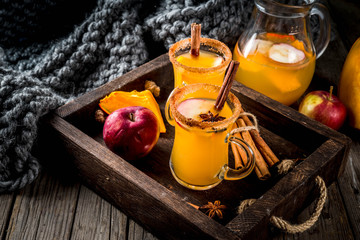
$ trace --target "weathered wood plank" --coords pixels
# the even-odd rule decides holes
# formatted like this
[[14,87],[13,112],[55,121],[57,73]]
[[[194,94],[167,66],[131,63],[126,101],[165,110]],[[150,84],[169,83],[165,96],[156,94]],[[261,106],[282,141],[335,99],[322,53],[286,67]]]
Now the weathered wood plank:
[[144,231],[144,229],[138,225],[135,221],[131,220],[130,220],[128,224],[128,240],[132,240],[143,239]]
[[146,240],[157,240],[157,238],[153,235],[147,231],[145,229],[143,239]]
[[111,219],[110,240],[126,240],[127,238],[127,229],[128,221],[129,221],[127,216],[119,210],[113,206],[112,205],[111,212]]
[[360,239],[360,224],[359,226],[360,220],[360,160],[359,162],[360,154],[360,142],[357,140],[356,142],[354,141],[350,150],[349,155],[349,160],[344,172],[344,173],[338,180],[339,185],[341,194],[345,203],[345,205],[355,238],[356,239]]
[[32,239],[36,240],[47,239],[69,239],[78,192],[78,184],[72,184],[68,185],[61,183],[55,179],[45,174],[41,174],[43,175],[32,184],[28,186],[20,192],[16,198],[11,217],[7,234],[5,239]]
[[147,239],[157,239],[134,221],[130,219],[123,213],[95,193],[84,186],[81,186],[72,232],[71,239],[104,239],[123,240],[130,239],[134,240]]
[[[288,240],[309,239],[347,240],[354,239],[352,233],[342,201],[336,182],[328,187],[328,199],[325,204],[319,219],[315,224],[315,225],[308,230],[302,233],[296,234],[291,234],[283,233],[278,230],[274,230],[273,235],[273,240],[288,239]],[[298,217],[294,218],[293,223],[302,223],[309,219],[315,208],[316,200],[311,205],[301,212]]]
[[128,240],[157,240],[157,238],[147,231],[134,221],[135,220],[130,219],[128,223]]
[[111,223],[110,219],[111,213],[111,205],[90,190],[86,186],[81,186],[80,191],[78,203],[75,216],[71,238],[72,239],[80,240],[81,239],[108,239],[110,235],[110,231]]
[[16,195],[14,194],[16,193],[10,193],[6,194],[0,194],[0,239],[4,239],[5,236],[7,232],[7,226],[12,209],[13,202]]

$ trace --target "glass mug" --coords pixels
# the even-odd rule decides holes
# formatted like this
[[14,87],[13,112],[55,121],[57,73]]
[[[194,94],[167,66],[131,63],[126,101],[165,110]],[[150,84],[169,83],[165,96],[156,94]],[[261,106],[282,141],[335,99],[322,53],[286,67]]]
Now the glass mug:
[[177,42],[170,47],[169,52],[169,57],[174,69],[174,88],[187,84],[198,83],[208,83],[221,86],[224,78],[225,72],[232,58],[232,54],[229,48],[223,43],[215,39],[201,38],[200,43],[200,55],[196,57],[190,55],[191,43],[191,37]]
[[[173,175],[177,182],[188,188],[196,190],[204,190],[209,189],[219,184],[223,179],[228,180],[239,180],[249,175],[255,166],[255,162],[253,152],[250,146],[244,141],[229,134],[235,122],[240,115],[241,103],[235,95],[230,93],[223,108],[218,115],[226,117],[224,120],[215,122],[206,122],[190,117],[183,116],[184,111],[188,111],[197,116],[201,113],[202,106],[214,106],[215,100],[220,90],[219,86],[203,83],[196,84],[190,84],[183,87],[174,89],[166,104],[165,111],[166,118],[169,123],[175,127],[175,135],[174,142],[170,159],[170,168]],[[229,142],[235,143],[244,149],[247,154],[247,163],[244,168],[237,170],[233,169],[228,166],[228,146]]]
[[[316,3],[312,0],[288,1],[290,0],[255,0],[255,7],[251,18],[246,29],[241,35],[234,49],[233,56],[234,60],[240,61],[240,65],[235,78],[239,82],[269,97],[286,105],[290,105],[300,98],[308,87],[314,74],[316,58],[320,57],[325,50],[330,40],[330,27],[329,16],[326,8],[322,4]],[[319,35],[314,45],[310,33],[310,16],[315,15],[319,16],[320,30]],[[294,2],[299,3],[304,3],[301,5],[290,5]]]

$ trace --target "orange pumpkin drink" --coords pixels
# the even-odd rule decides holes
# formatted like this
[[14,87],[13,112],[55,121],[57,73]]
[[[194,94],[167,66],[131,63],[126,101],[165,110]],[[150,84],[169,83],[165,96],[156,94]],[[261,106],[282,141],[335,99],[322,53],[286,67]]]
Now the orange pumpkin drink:
[[[229,131],[217,132],[209,133],[200,131],[195,133],[180,127],[176,128],[175,127],[176,135],[171,157],[172,165],[177,177],[185,182],[191,183],[195,185],[211,185],[217,183],[219,180],[217,176],[221,167],[228,163],[228,145],[223,141]],[[222,110],[218,113],[215,111],[214,106],[215,100],[211,99],[197,98],[192,98],[181,102],[177,108],[180,113],[187,118],[190,118],[198,121],[202,121],[200,115],[204,115],[204,119],[213,117],[217,114],[219,120],[223,117],[228,118],[233,114],[227,103]],[[207,151],[198,151],[198,149],[207,149]],[[186,152],[182,151],[187,148]]]
[[216,85],[221,86],[224,78],[225,72],[232,58],[232,54],[229,48],[223,43],[215,39],[203,38],[200,37],[200,29],[196,38],[196,43],[198,43],[198,48],[195,55],[193,49],[194,38],[192,30],[192,38],[184,39],[174,44],[169,50],[169,58],[173,65],[174,73],[174,87],[184,86],[183,85],[195,83],[210,83]]
[[[216,85],[221,86],[224,76],[225,72],[221,69],[216,68],[226,61],[222,56],[217,53],[207,51],[201,50],[199,56],[193,56],[189,51],[176,57],[176,62],[180,63],[179,67],[174,67],[175,88],[182,85],[187,84],[203,82],[211,83]],[[187,69],[183,66],[187,66],[195,71]]]
[[311,51],[306,49],[306,45],[301,41],[296,39],[290,35],[282,35],[273,33],[259,34],[256,39],[252,39],[247,42],[241,50],[239,46],[240,42],[236,44],[233,54],[234,60],[240,61],[240,66],[237,72],[235,79],[241,83],[265,95],[286,105],[290,105],[296,101],[305,92],[311,81],[314,73],[316,56]]
[[[227,136],[240,113],[241,104],[237,98],[231,93],[228,97],[223,107],[219,112],[215,108],[215,100],[219,92],[220,87],[213,85],[200,83],[202,84],[192,84],[176,89],[169,99],[165,110],[167,119],[175,128],[175,137],[170,160],[170,168],[175,179],[181,184],[186,187],[197,190],[203,190],[211,188],[220,183],[222,179],[229,179],[228,174],[229,169],[228,165],[228,147]],[[248,166],[248,172],[244,172],[232,175],[233,179],[239,179],[248,175],[251,171]],[[244,146],[244,142],[236,143]],[[234,141],[232,138],[228,141]]]

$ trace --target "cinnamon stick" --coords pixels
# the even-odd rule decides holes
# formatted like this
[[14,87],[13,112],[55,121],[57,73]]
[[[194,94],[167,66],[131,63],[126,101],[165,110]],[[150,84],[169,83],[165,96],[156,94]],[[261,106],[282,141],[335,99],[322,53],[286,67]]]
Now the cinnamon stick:
[[222,85],[216,100],[215,105],[215,109],[218,111],[220,111],[223,107],[225,103],[227,97],[230,91],[234,78],[239,66],[239,62],[237,61],[232,60],[230,63],[228,68]]
[[[245,150],[236,144],[232,142],[231,141],[231,146],[234,157],[234,161],[235,169],[240,169],[246,166],[247,162],[247,156]],[[242,139],[240,133],[235,133],[234,136],[240,139]],[[237,127],[237,125],[235,122],[233,129]]]
[[[245,150],[241,147],[237,145],[236,146],[241,158],[241,164],[242,162],[243,166],[246,166],[248,163],[248,156]],[[239,138],[240,139],[244,140],[241,134],[238,132],[239,133],[235,133],[234,136]],[[237,127],[239,127],[237,123],[235,123]]]
[[[261,153],[262,155],[269,167],[271,167],[280,161],[260,135],[258,131],[254,129],[249,131],[255,144],[258,149]],[[247,116],[242,116],[242,118],[247,126],[251,126],[253,125],[252,123]],[[241,112],[244,112],[243,108],[242,110],[241,108]]]
[[196,209],[199,209],[199,206],[196,205],[189,202],[186,203],[188,204]]
[[236,144],[232,143],[231,144],[231,148],[234,156],[235,168],[236,169],[241,169],[243,166],[240,156],[239,152],[238,152]]
[[199,56],[200,49],[201,31],[201,24],[193,23],[191,25],[191,52],[190,50],[191,55],[195,56]]
[[[260,180],[265,180],[271,177],[271,175],[268,169],[266,162],[257,148],[249,132],[250,131],[245,131],[241,132],[243,139],[243,140],[247,142],[250,146],[252,149],[254,153],[255,163],[255,172]],[[243,119],[239,118],[237,121],[238,126],[241,127],[245,127],[246,125]]]

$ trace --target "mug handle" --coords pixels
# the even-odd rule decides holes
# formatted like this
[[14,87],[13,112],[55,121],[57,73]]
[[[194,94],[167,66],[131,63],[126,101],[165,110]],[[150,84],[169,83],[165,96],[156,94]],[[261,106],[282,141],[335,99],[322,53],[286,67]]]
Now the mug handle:
[[323,53],[327,47],[330,41],[330,31],[331,33],[330,17],[327,8],[322,4],[318,3],[314,3],[312,8],[310,12],[310,15],[316,15],[319,17],[320,23],[320,33],[319,37],[315,43],[316,54],[316,58],[319,58]]
[[238,180],[244,178],[250,174],[253,170],[255,166],[255,162],[254,155],[253,151],[249,144],[243,140],[232,135],[228,134],[225,139],[225,143],[231,143],[229,142],[236,144],[242,148],[243,148],[246,153],[247,157],[247,163],[245,167],[238,170],[231,168],[226,164],[223,166],[222,170],[219,175],[220,180],[221,179],[230,180]]

